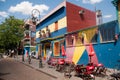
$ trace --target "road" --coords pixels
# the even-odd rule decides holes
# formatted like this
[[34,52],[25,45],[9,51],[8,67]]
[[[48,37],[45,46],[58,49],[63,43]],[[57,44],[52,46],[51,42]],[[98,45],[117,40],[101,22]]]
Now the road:
[[8,58],[0,60],[0,80],[57,80],[51,76],[45,74],[41,72],[27,66],[22,63],[19,62],[14,60],[15,59]]

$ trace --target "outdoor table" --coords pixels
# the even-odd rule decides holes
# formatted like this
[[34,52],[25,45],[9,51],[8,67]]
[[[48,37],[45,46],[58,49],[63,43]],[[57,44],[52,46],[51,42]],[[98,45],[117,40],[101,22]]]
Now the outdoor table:
[[86,66],[82,65],[76,65],[75,67],[75,71],[77,76],[82,75],[84,74],[82,73],[86,71]]

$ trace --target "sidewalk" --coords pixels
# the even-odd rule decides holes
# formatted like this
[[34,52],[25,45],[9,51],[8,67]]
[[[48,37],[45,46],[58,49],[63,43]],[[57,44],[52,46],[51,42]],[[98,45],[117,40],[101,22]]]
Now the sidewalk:
[[[64,77],[64,73],[59,72],[57,71],[53,68],[49,68],[47,64],[44,62],[43,63],[43,68],[39,68],[39,60],[35,59],[33,59],[31,60],[31,64],[28,64],[28,60],[26,58],[24,62],[22,62],[22,56],[18,56],[18,58],[15,58],[16,60],[32,68],[44,73],[50,76],[55,78],[55,80],[83,80],[79,77],[76,77],[74,76],[74,72],[71,73],[72,77],[71,75],[71,78],[66,78]],[[95,80],[110,80],[106,78],[108,77],[107,76],[103,77],[104,76],[100,77],[95,77]],[[110,73],[110,72],[109,71],[109,73]]]

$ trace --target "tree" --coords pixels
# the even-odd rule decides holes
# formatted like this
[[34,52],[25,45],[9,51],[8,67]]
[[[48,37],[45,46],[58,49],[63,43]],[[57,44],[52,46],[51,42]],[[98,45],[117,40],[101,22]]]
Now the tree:
[[19,43],[23,37],[23,33],[24,35],[23,30],[24,32],[23,27],[24,21],[19,19],[17,19],[13,16],[9,16],[9,18],[6,18],[4,22],[1,24],[0,25],[0,49],[4,49],[5,50],[17,48],[17,47],[19,44]]

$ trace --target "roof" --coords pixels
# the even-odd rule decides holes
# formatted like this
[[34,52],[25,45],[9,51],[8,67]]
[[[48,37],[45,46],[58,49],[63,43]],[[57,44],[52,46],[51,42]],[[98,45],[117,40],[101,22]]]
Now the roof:
[[73,33],[78,33],[78,32],[90,29],[97,27],[102,27],[100,26],[106,25],[107,28],[107,24],[114,24],[118,23],[118,20],[114,20],[112,21],[98,25],[92,26],[88,28],[81,29],[73,32],[66,33],[65,36],[68,35],[75,34]]
[[37,24],[37,25],[44,20],[50,16],[63,7],[66,7],[66,1],[65,1],[60,4],[49,13],[40,20]]

